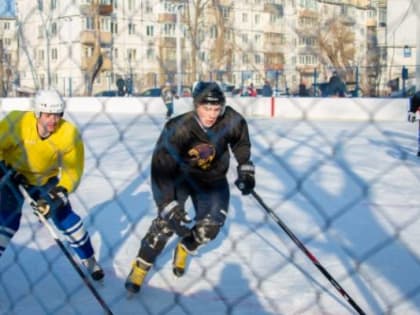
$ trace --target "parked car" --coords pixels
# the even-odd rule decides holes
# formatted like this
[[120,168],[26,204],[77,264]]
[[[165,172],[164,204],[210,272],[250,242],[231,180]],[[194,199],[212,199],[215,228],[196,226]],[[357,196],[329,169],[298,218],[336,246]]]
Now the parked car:
[[161,88],[150,88],[138,93],[134,93],[133,96],[142,97],[160,97],[161,95]]
[[414,86],[407,87],[405,91],[405,96],[402,89],[400,90],[394,91],[390,93],[390,97],[395,98],[400,98],[409,97],[415,94],[416,90],[416,86],[412,85]]
[[104,90],[106,91],[102,91],[94,94],[95,97],[114,97],[118,96],[118,91],[116,90]]

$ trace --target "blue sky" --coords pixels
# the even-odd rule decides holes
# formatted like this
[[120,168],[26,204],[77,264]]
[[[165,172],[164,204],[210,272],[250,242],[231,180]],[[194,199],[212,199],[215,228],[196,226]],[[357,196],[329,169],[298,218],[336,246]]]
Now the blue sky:
[[14,15],[15,9],[15,5],[13,0],[4,0],[0,1],[0,16],[9,16]]

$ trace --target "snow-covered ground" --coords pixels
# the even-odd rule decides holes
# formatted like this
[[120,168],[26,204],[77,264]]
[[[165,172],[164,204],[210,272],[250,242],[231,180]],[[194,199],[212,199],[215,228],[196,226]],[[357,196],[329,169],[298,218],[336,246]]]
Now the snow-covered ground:
[[[149,170],[151,153],[164,121],[162,116],[98,113],[68,113],[68,117],[80,127],[85,141],[86,153],[85,176],[77,192],[71,196],[72,205],[83,216],[99,258],[106,272],[104,285],[94,286],[115,314],[233,314],[237,315],[256,314],[357,314],[350,305],[273,220],[268,216],[252,196],[241,196],[235,187],[231,186],[231,206],[227,222],[217,239],[191,259],[184,277],[177,279],[171,273],[171,258],[176,239],[171,241],[148,276],[140,293],[128,301],[124,287],[124,282],[139,247],[139,243],[156,212],[151,196]],[[268,119],[249,119],[253,157],[257,170],[257,192],[367,314],[420,314],[420,229],[419,160],[416,156],[416,126],[403,122],[347,122]],[[25,206],[21,227],[0,261],[0,314],[8,315],[81,314],[103,314],[102,309],[41,223],[37,222],[29,207]],[[236,164],[233,160],[228,177],[233,183]]]

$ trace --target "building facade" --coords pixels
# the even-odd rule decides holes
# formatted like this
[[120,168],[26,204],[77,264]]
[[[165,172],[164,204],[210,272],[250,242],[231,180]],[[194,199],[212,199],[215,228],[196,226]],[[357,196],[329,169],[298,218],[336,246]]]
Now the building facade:
[[[310,95],[319,95],[318,84],[327,81],[333,72],[338,72],[342,79],[366,95],[379,95],[385,91],[389,81],[393,77],[388,68],[389,52],[386,33],[387,0],[220,0],[216,1],[124,0],[48,0],[32,1],[16,0],[16,37],[19,48],[15,77],[21,88],[34,89],[39,87],[54,86],[66,96],[91,95],[101,91],[118,89],[117,82],[124,82],[126,94],[134,94],[148,88],[159,86],[168,81],[183,86],[189,86],[198,79],[211,79],[226,82],[237,87],[246,86],[251,83],[258,87],[267,80],[281,92],[297,93],[299,86],[305,86]],[[398,70],[398,62],[392,64]],[[415,46],[411,52],[415,56]]]

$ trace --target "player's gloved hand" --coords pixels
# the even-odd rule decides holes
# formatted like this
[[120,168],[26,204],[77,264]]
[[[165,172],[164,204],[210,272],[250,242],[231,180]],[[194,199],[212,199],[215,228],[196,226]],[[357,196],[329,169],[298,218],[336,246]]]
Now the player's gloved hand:
[[160,217],[166,221],[171,229],[179,236],[182,237],[190,233],[190,229],[186,224],[191,223],[191,219],[188,216],[187,212],[179,205],[177,201],[172,201],[166,205],[160,212]]
[[53,212],[57,209],[62,207],[68,204],[68,195],[67,191],[64,187],[58,186],[52,188],[44,198],[41,198],[34,204],[32,206],[34,210],[35,214],[42,214],[47,219],[51,214]]
[[22,185],[27,185],[27,181],[25,177],[21,174],[17,172],[14,168],[6,164],[4,161],[0,161],[0,178],[7,174],[12,182],[17,185],[21,184]]
[[255,168],[252,162],[250,160],[249,162],[242,164],[237,167],[238,177],[236,181],[235,180],[235,184],[242,193],[243,195],[247,195],[251,193],[253,190],[255,186]]
[[408,122],[412,122],[412,123],[416,121],[416,113],[414,112],[410,112],[412,111],[408,112]]

